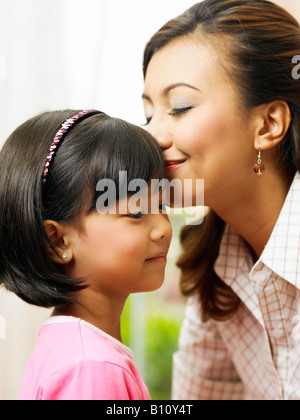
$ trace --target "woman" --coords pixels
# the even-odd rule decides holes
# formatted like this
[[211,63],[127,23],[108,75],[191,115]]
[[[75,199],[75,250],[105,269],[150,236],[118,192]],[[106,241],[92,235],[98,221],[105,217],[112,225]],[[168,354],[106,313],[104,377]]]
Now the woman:
[[182,271],[181,287],[184,294],[189,297],[178,353],[174,357],[173,399],[186,399],[300,399],[300,345],[295,330],[300,310],[300,173],[300,83],[295,76],[295,57],[300,51],[300,27],[296,20],[279,6],[265,0],[205,0],[168,23],[154,35],[146,47],[144,59],[145,88],[143,98],[149,130],[156,138],[164,152],[167,176],[171,179],[205,179],[205,205],[211,209],[203,224],[184,228],[182,235],[183,254],[178,263]]

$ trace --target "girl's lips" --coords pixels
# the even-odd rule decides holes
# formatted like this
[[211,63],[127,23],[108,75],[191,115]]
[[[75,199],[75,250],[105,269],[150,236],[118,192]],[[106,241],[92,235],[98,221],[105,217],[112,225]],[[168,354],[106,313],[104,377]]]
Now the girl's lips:
[[160,254],[155,257],[148,259],[145,261],[156,262],[166,262],[167,260],[167,253],[165,252]]
[[185,160],[169,160],[165,161],[165,172],[167,173],[177,169],[179,167],[187,161]]

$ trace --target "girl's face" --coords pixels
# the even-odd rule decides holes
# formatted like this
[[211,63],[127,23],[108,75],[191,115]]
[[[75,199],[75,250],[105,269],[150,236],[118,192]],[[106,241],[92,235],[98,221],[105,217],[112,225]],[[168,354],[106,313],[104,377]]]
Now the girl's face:
[[254,148],[254,138],[255,126],[252,122],[250,112],[242,113],[237,92],[227,76],[221,62],[223,54],[218,54],[217,49],[207,42],[202,42],[192,37],[186,37],[171,42],[156,53],[150,61],[145,80],[145,88],[143,96],[145,112],[150,132],[157,140],[163,149],[166,166],[166,178],[171,179],[205,179],[205,204],[213,208],[214,201],[222,199],[222,195],[245,188],[249,179],[254,179],[253,166],[257,157],[257,152]]
[[163,283],[168,250],[171,242],[172,229],[167,215],[160,214],[142,214],[138,208],[136,212],[132,210],[126,214],[111,214],[101,215],[96,211],[90,215],[85,217],[83,221],[84,233],[80,233],[75,229],[70,228],[69,234],[72,244],[73,260],[68,266],[69,274],[76,278],[86,278],[89,286],[106,295],[117,295],[126,297],[131,293],[147,292],[158,289]]

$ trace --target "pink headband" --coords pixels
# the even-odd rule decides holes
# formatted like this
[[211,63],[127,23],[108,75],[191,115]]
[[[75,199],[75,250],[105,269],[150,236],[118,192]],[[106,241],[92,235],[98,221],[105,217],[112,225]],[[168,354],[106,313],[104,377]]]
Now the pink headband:
[[95,110],[85,110],[74,116],[68,119],[64,122],[59,130],[56,134],[54,138],[50,147],[49,152],[45,161],[43,173],[43,177],[42,179],[43,183],[46,183],[46,178],[49,170],[50,164],[52,160],[57,148],[59,144],[70,129],[72,127],[79,121],[89,116],[102,113],[102,112]]

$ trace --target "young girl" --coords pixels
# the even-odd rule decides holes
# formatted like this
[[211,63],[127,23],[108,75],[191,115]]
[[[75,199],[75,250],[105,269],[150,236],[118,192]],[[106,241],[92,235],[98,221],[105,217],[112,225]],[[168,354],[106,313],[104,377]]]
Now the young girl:
[[[148,400],[150,396],[134,364],[131,351],[121,343],[120,318],[126,300],[131,293],[151,291],[160,287],[163,281],[167,254],[171,238],[171,227],[167,216],[157,209],[152,214],[137,200],[135,208],[132,202],[127,206],[134,193],[127,188],[132,180],[141,179],[149,183],[152,178],[162,178],[164,165],[160,148],[148,133],[142,129],[94,110],[81,112],[68,110],[44,113],[24,123],[8,139],[0,154],[0,280],[6,287],[28,303],[44,307],[55,307],[54,312],[41,329],[38,342],[27,367],[19,395],[20,400]],[[107,191],[98,191],[98,181],[107,179],[114,183],[116,212],[106,212],[99,208],[99,200]],[[120,173],[126,171],[127,179],[126,189],[120,182]],[[121,204],[123,211],[117,211]]]

